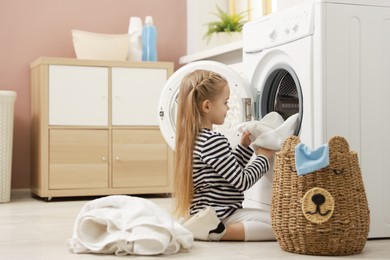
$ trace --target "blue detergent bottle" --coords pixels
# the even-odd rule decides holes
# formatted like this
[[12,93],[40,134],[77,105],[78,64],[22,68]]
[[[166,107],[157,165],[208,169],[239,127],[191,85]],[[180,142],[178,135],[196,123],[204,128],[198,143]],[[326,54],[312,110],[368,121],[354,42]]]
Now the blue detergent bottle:
[[153,23],[153,18],[150,16],[146,16],[145,20],[145,24],[142,30],[142,61],[157,61],[157,33],[156,28]]

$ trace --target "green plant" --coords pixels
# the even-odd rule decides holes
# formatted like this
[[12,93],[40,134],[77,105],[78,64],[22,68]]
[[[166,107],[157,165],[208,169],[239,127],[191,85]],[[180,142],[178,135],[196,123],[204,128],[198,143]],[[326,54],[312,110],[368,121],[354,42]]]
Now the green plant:
[[213,34],[221,32],[225,32],[229,33],[234,32],[241,32],[242,28],[246,21],[244,20],[246,16],[247,11],[241,12],[242,13],[237,13],[229,14],[224,11],[217,5],[217,13],[211,13],[214,15],[218,17],[220,19],[217,21],[211,22],[206,24],[208,27],[208,29],[204,36],[208,43],[213,35]]

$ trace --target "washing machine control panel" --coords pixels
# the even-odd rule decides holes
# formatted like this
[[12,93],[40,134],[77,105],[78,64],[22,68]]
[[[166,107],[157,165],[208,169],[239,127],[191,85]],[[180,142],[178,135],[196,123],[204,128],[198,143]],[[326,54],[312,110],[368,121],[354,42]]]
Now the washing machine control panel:
[[293,41],[313,34],[314,30],[314,8],[313,4],[303,4],[305,5],[300,5],[269,15],[248,23],[244,25],[243,32],[243,44],[244,52],[248,53],[253,52],[257,52]]

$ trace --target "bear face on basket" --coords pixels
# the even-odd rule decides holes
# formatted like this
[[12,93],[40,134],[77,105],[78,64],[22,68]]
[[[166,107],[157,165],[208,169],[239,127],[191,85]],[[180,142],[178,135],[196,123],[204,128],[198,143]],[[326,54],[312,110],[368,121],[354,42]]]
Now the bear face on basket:
[[[283,250],[294,253],[317,255],[348,255],[360,253],[364,247],[368,236],[370,219],[369,210],[357,154],[349,149],[347,141],[342,137],[337,136],[330,139],[325,149],[318,153],[307,154],[304,160],[298,157],[299,153],[298,148],[300,141],[298,137],[292,136],[285,141],[281,150],[275,156],[271,217],[273,230],[280,246]],[[296,163],[304,163],[310,166],[318,164],[322,167],[313,171],[298,175],[297,170],[302,166]]]

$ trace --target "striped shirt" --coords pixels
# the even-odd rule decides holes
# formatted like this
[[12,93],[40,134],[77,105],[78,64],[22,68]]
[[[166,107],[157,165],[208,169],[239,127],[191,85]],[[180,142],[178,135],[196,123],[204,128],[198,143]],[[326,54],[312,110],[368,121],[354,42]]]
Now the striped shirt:
[[216,211],[219,218],[223,219],[233,214],[237,209],[242,208],[242,203],[244,199],[244,191],[248,189],[256,183],[269,169],[269,163],[267,158],[263,156],[258,156],[246,167],[253,154],[253,150],[249,147],[247,148],[239,144],[236,149],[232,149],[226,137],[213,131],[203,128],[197,137],[193,157],[193,180],[194,192],[190,210],[191,215],[195,214],[206,206],[212,206]]

